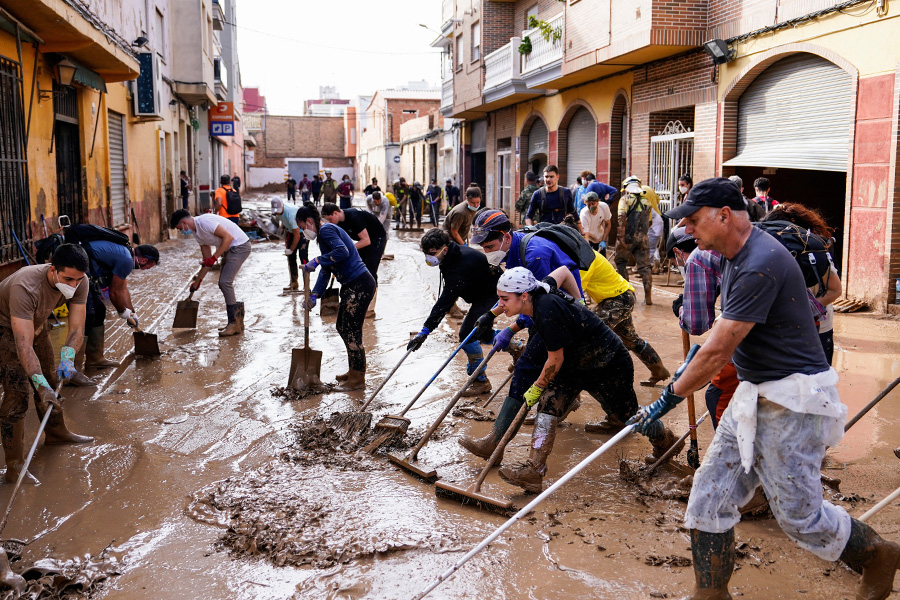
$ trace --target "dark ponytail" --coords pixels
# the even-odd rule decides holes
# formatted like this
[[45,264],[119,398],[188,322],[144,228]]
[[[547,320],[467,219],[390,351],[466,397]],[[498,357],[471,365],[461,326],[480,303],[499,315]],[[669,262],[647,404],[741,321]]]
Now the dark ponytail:
[[297,223],[305,223],[306,220],[313,219],[317,230],[321,228],[321,218],[317,209],[312,204],[305,204],[299,208],[296,217]]

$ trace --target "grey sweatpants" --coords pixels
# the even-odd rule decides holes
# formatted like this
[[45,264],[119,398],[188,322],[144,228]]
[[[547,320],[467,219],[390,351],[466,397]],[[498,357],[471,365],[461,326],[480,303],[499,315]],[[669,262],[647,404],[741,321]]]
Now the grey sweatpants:
[[223,256],[224,262],[219,276],[218,285],[224,296],[226,305],[232,305],[237,302],[234,287],[234,281],[243,264],[249,256],[251,251],[251,242],[249,240],[243,244],[231,247]]

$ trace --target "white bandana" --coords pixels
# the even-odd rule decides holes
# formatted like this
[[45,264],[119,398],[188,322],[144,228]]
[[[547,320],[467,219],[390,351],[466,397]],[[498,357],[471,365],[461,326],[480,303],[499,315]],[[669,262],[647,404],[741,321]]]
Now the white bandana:
[[510,293],[523,293],[532,291],[539,287],[549,292],[551,288],[548,284],[542,282],[538,282],[532,272],[523,267],[515,267],[505,271],[498,281],[497,290]]

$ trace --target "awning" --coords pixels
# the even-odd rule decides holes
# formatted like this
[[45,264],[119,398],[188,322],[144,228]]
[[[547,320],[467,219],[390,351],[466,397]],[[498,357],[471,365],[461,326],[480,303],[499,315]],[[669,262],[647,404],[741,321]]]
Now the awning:
[[43,40],[11,15],[3,9],[0,9],[0,29],[8,32],[13,35],[16,35],[17,24],[22,41],[29,43],[35,43],[42,44]]
[[107,92],[106,84],[103,78],[97,73],[87,68],[78,65],[73,76],[73,81],[92,88],[104,93]]

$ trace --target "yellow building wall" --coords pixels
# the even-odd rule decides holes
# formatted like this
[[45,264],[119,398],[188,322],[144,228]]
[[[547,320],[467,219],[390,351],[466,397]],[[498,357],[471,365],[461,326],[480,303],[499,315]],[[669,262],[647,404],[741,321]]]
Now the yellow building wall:
[[630,92],[633,81],[633,74],[630,72],[571,88],[554,95],[537,99],[517,105],[516,116],[516,128],[518,135],[522,135],[522,129],[528,116],[534,111],[540,112],[546,120],[549,131],[554,131],[558,129],[567,109],[573,101],[580,100],[588,104],[593,111],[599,123],[608,123],[611,113],[616,94],[621,89],[626,90],[630,97]]

